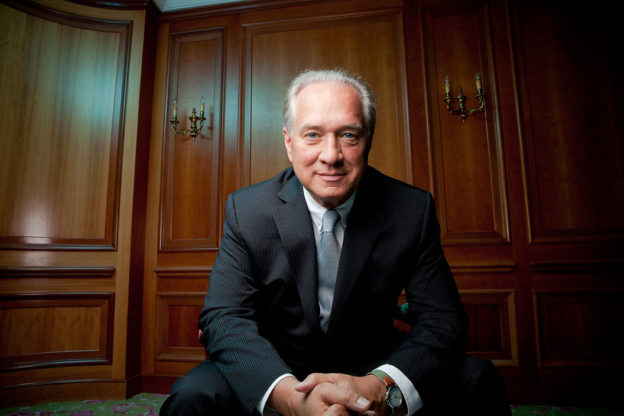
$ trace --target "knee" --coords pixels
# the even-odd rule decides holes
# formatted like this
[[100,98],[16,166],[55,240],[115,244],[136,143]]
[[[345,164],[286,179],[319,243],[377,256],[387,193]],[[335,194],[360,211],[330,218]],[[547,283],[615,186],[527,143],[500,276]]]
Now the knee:
[[463,363],[462,368],[461,385],[460,389],[462,401],[465,409],[464,414],[475,415],[510,415],[509,405],[504,382],[498,370],[490,360],[481,359],[476,357],[466,356]]
[[199,365],[184,376],[175,381],[169,396],[163,404],[160,411],[160,415],[191,415],[224,414],[221,410],[230,410],[236,407],[236,400],[231,390],[220,373],[212,363],[204,362]]
[[483,359],[471,356],[466,356],[462,365],[462,382],[471,384],[488,383],[502,381],[499,373],[497,369],[490,360]]
[[182,414],[189,415],[199,415],[203,413],[203,408],[207,399],[199,388],[200,384],[195,384],[193,378],[187,375],[176,380],[172,387],[170,394],[163,404],[160,410],[160,415],[178,415]]

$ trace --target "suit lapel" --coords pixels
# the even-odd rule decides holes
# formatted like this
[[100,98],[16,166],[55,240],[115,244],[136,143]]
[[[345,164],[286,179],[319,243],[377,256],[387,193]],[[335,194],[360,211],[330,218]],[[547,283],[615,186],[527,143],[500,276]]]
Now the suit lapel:
[[332,334],[332,329],[336,326],[358,280],[374,247],[384,221],[384,215],[381,209],[370,209],[375,207],[374,194],[373,173],[371,168],[367,168],[367,174],[359,186],[354,204],[348,219],[341,254],[328,330],[328,335]]
[[317,283],[316,245],[309,211],[306,204],[301,184],[293,174],[277,196],[284,202],[276,207],[273,214],[277,228],[281,238],[290,263],[294,271],[294,277],[306,319],[311,327],[316,331],[320,331]]

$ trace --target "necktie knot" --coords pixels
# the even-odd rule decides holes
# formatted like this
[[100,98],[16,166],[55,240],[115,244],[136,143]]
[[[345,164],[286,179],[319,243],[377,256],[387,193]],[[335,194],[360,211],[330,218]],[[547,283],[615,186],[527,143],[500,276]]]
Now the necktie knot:
[[323,216],[322,220],[321,233],[333,232],[334,228],[340,217],[339,213],[335,210],[331,209],[327,210]]

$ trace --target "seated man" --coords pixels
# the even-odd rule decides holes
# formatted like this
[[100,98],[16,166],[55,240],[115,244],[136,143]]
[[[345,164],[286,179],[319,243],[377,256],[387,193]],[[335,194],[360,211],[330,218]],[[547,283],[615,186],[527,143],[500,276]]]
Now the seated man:
[[[375,127],[376,105],[369,87],[360,79],[338,70],[303,72],[292,81],[285,101],[283,137],[291,166],[272,179],[232,193],[227,199],[224,235],[214,267],[199,324],[209,358],[176,382],[160,413],[167,415],[246,415],[257,414],[308,415],[388,414],[399,415],[510,415],[501,378],[491,362],[465,356],[467,319],[441,246],[434,204],[429,193],[386,176],[366,165]],[[403,289],[414,321],[410,333],[402,333],[393,326],[393,312]]]

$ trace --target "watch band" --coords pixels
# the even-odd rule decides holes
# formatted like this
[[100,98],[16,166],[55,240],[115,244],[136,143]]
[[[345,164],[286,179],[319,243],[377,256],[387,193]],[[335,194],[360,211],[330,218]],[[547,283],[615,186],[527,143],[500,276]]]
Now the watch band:
[[[407,404],[404,398],[400,389],[393,379],[389,375],[382,371],[376,369],[366,374],[374,375],[379,378],[381,382],[385,385],[386,389],[386,404],[391,411],[391,414],[399,416],[402,415],[407,415]],[[400,405],[392,405],[390,397],[392,393],[398,393],[401,398]]]
[[396,384],[393,379],[384,372],[380,370],[373,370],[368,373],[377,376],[380,380],[386,387],[386,389]]

